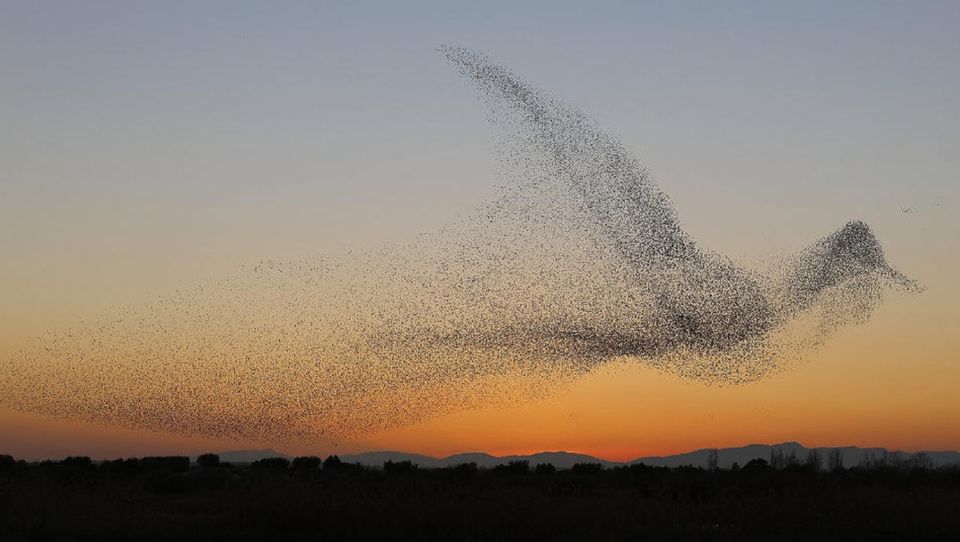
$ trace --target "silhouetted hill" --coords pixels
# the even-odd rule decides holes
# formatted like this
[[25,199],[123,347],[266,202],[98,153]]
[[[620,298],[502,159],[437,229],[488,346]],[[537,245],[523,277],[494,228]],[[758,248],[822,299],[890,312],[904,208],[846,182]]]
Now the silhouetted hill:
[[[578,463],[598,463],[607,468],[622,465],[642,463],[649,466],[677,467],[682,466],[707,467],[711,449],[706,448],[673,455],[643,457],[624,462],[611,461],[590,455],[561,451],[542,452],[528,455],[495,456],[484,452],[469,452],[438,458],[427,455],[397,451],[378,451],[341,455],[341,460],[347,463],[356,463],[372,467],[382,467],[386,461],[400,462],[407,461],[422,468],[442,468],[467,463],[476,463],[479,468],[490,468],[516,461],[528,461],[531,467],[542,463],[549,463],[560,469],[567,469]],[[796,442],[785,442],[778,444],[752,444],[744,446],[717,449],[718,466],[722,468],[730,468],[735,462],[742,466],[754,459],[770,460],[773,450],[780,450],[785,460],[805,461],[811,450],[817,451],[825,466],[829,454],[839,448],[845,466],[851,467],[870,462],[886,462],[909,461],[918,454],[925,454],[933,467],[960,464],[960,451],[935,451],[909,452],[891,451],[884,448],[864,448],[852,446],[808,448]],[[256,460],[278,457],[292,460],[292,456],[271,449],[226,451],[218,453],[221,461],[238,464],[251,463]]]
[[[839,449],[845,466],[850,467],[873,461],[908,461],[917,454],[925,454],[935,467],[960,463],[960,452],[952,451],[922,451],[913,453],[896,451],[890,451],[885,448],[862,448],[853,446],[841,447],[824,447],[808,448],[796,442],[787,442],[773,445],[755,444],[739,447],[717,449],[718,463],[721,468],[730,468],[734,462],[742,466],[751,460],[757,458],[769,460],[773,449],[781,450],[786,458],[794,457],[804,462],[811,450],[815,450],[825,463],[832,450]],[[697,467],[706,467],[711,450],[707,448],[676,455],[643,457],[630,462],[654,466],[676,467],[686,465]]]
[[[419,454],[394,451],[368,452],[341,456],[342,460],[349,463],[359,463],[366,466],[379,467],[386,461],[408,461],[423,468],[441,468],[466,463],[476,463],[479,468],[491,468],[514,461],[525,460],[532,466],[542,463],[550,463],[561,469],[569,468],[578,463],[599,463],[605,467],[642,463],[649,466],[677,467],[682,466],[706,467],[712,449],[700,449],[694,451],[673,455],[643,457],[624,462],[611,461],[589,455],[560,451],[521,455],[497,456],[482,452],[468,452],[440,458]],[[735,462],[742,466],[754,459],[770,460],[772,450],[779,450],[788,461],[792,458],[798,461],[805,461],[811,450],[817,451],[826,466],[828,454],[839,448],[845,466],[850,467],[871,461],[907,461],[920,453],[924,453],[934,467],[956,464],[960,464],[960,451],[935,451],[911,452],[890,451],[885,448],[862,448],[853,446],[808,448],[795,441],[776,444],[753,444],[745,446],[717,449],[718,464],[722,468],[730,468]]]

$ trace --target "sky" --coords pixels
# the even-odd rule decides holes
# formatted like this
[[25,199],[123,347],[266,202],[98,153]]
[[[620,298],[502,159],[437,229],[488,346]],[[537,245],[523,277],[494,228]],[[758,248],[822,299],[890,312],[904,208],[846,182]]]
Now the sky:
[[[845,329],[793,370],[753,384],[721,388],[688,381],[636,364],[611,364],[540,401],[466,412],[333,444],[296,446],[290,453],[329,453],[391,448],[439,455],[471,450],[505,453],[566,449],[617,459],[710,447],[796,440],[808,445],[866,445],[905,449],[960,449],[960,333],[958,272],[960,240],[960,5],[955,2],[333,2],[0,2],[0,292],[0,356],[9,356],[32,337],[269,259],[282,261],[407,241],[471,213],[499,184],[486,110],[435,49],[445,43],[480,50],[546,91],[582,109],[638,156],[674,203],[687,230],[706,246],[745,261],[793,251],[856,218],[871,224],[894,266],[927,287],[919,296],[893,296],[866,325]],[[0,450],[22,457],[114,456],[245,448],[276,443],[220,441],[103,427],[0,410]]]

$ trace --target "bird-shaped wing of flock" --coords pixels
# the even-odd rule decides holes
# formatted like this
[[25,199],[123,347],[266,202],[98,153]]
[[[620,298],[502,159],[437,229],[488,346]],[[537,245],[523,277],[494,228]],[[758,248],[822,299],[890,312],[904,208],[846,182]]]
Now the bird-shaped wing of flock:
[[704,249],[684,231],[668,198],[622,145],[578,111],[525,84],[507,70],[468,50],[445,46],[440,50],[480,91],[500,135],[498,153],[507,180],[497,198],[457,222],[405,245],[340,256],[279,263],[263,261],[226,279],[122,309],[99,319],[37,338],[0,366],[0,406],[55,417],[175,433],[274,441],[336,439],[373,432],[471,408],[514,403],[543,395],[614,359],[642,363],[708,384],[736,384],[760,379],[788,366],[843,324],[863,322],[890,288],[916,292],[919,287],[889,266],[869,226],[854,220],[761,273]]

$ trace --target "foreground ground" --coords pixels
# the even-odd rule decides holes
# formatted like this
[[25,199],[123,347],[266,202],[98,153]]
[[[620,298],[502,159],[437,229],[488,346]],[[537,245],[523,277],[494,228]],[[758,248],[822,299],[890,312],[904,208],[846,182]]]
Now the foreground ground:
[[799,539],[847,537],[881,539],[953,539],[960,531],[960,470],[877,467],[825,472],[802,466],[773,471],[760,461],[739,471],[634,467],[605,470],[591,464],[560,472],[519,464],[492,470],[479,470],[470,465],[434,471],[419,470],[405,464],[392,464],[384,471],[328,462],[326,469],[316,460],[265,462],[253,466],[189,465],[186,459],[156,459],[93,464],[82,458],[58,463],[28,464],[0,460],[0,540],[181,540],[185,539],[406,540],[450,540]]

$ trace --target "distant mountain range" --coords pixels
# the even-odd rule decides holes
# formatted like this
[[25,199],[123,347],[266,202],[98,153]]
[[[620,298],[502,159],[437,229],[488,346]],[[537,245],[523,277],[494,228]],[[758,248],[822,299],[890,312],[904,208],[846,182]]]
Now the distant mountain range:
[[[358,454],[341,455],[340,460],[379,468],[387,461],[407,461],[424,468],[441,468],[466,463],[475,463],[482,468],[490,468],[513,461],[528,460],[531,466],[543,463],[549,463],[560,469],[570,468],[577,463],[599,463],[605,467],[612,467],[640,463],[651,466],[677,467],[681,466],[706,467],[712,450],[707,448],[675,455],[643,457],[624,462],[611,461],[588,455],[562,451],[544,452],[528,455],[496,456],[481,452],[462,453],[440,458],[419,454],[391,451],[366,452]],[[889,451],[885,448],[863,448],[852,446],[807,448],[795,441],[772,445],[755,444],[739,447],[717,449],[718,466],[729,469],[735,462],[742,466],[754,459],[770,460],[772,451],[777,450],[787,457],[795,457],[803,462],[811,450],[817,451],[826,465],[826,458],[834,449],[840,449],[844,466],[851,467],[866,461],[896,458],[905,462],[920,453],[924,453],[932,465],[937,467],[960,463],[960,451],[934,451],[912,452]],[[218,454],[222,461],[234,463],[249,463],[256,460],[271,457],[292,457],[272,449],[259,450],[229,451]]]

